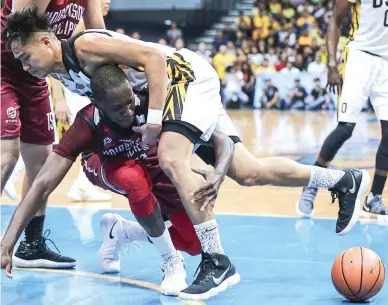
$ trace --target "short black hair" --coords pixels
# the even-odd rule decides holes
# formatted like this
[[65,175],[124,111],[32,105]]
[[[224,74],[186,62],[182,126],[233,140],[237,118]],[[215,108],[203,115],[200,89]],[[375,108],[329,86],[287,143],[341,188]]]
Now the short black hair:
[[4,29],[4,34],[8,37],[7,48],[9,49],[14,41],[20,39],[21,43],[23,44],[30,39],[33,33],[40,32],[52,32],[50,26],[48,17],[44,14],[39,13],[38,8],[35,6],[31,5],[26,7],[20,12],[15,12],[11,14],[6,17],[6,25]]
[[[106,64],[98,67],[93,72],[90,85],[91,85],[92,95],[93,97],[98,103],[105,102],[107,93],[110,89],[114,89],[120,87],[123,83],[128,82],[129,85],[129,81],[123,70],[116,65],[110,64]],[[132,90],[131,86],[130,88],[131,92]]]

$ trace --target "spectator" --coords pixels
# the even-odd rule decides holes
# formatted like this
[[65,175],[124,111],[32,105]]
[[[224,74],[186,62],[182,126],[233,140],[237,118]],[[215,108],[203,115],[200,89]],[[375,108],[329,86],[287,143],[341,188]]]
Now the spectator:
[[236,53],[236,49],[234,44],[233,41],[228,41],[226,46],[227,48],[227,53],[230,55],[234,55],[235,57]]
[[178,25],[174,20],[171,24],[170,28],[167,32],[167,39],[170,45],[175,45],[176,40],[183,38],[183,35],[181,30],[178,26]]
[[269,67],[269,63],[268,59],[264,58],[263,63],[261,66],[257,67],[254,71],[256,73],[271,73],[276,72],[275,68],[270,66]]
[[219,49],[219,52],[214,56],[213,61],[213,65],[216,70],[221,81],[223,81],[225,77],[225,68],[233,64],[236,59],[236,56],[230,55],[227,53],[227,49],[225,45],[221,45]]
[[305,67],[304,59],[302,55],[301,54],[297,54],[296,57],[295,64],[294,62],[294,67],[301,71],[305,71],[306,70]]
[[335,107],[331,107],[331,98],[330,96],[325,89],[321,87],[320,79],[315,77],[314,81],[315,85],[314,89],[312,89],[310,97],[310,101],[306,107],[306,109],[311,110],[324,110],[329,109]]
[[236,19],[235,22],[239,30],[240,30],[243,32],[249,32],[251,28],[251,19],[250,17],[245,15],[244,12],[245,11],[241,11],[240,10],[239,15]]
[[307,30],[311,28],[314,23],[316,22],[314,17],[310,14],[308,10],[304,10],[302,14],[302,16],[297,19],[296,24],[299,28],[303,30]]
[[289,91],[287,104],[288,104],[287,108],[290,109],[304,110],[305,108],[305,100],[308,95],[305,89],[301,84],[299,78],[295,79],[295,87],[294,87]]
[[185,44],[183,39],[180,38],[176,40],[175,43],[175,48],[176,50],[180,50],[185,47]]
[[224,37],[223,32],[219,31],[218,33],[217,31],[216,37],[213,43],[214,46],[218,51],[221,45],[226,45],[227,43],[227,39]]
[[158,42],[159,44],[163,45],[167,45],[167,43],[166,39],[162,38],[160,38]]
[[226,70],[226,75],[224,81],[225,88],[224,93],[226,101],[227,108],[239,108],[242,102],[245,104],[249,102],[249,98],[247,94],[244,93],[242,89],[244,82],[243,78],[243,74],[241,71],[237,70],[235,65],[231,65]]
[[276,64],[275,65],[275,69],[276,71],[280,71],[286,67],[287,65],[287,64],[288,57],[285,51],[281,52],[280,56]]
[[242,88],[243,92],[247,94],[249,98],[250,105],[253,105],[254,94],[255,92],[256,78],[253,72],[251,67],[248,62],[244,62],[241,67],[241,72],[243,73],[243,77],[244,83]]
[[301,47],[312,46],[312,37],[309,36],[309,32],[306,30],[305,29],[300,37],[299,36],[298,42]]
[[227,39],[225,40],[231,41],[235,41],[236,39],[236,32],[232,27],[232,25],[227,23],[226,25],[225,23],[225,29],[224,27],[223,36]]
[[289,73],[296,74],[300,73],[300,70],[298,68],[294,67],[294,64],[290,61],[288,61],[287,64],[287,66],[280,71],[283,73]]
[[263,54],[258,52],[258,48],[255,46],[253,46],[249,55],[248,56],[249,61],[250,59],[251,65],[252,65],[254,70],[258,67],[262,65],[264,60],[264,56]]
[[322,63],[321,59],[321,55],[318,53],[316,53],[315,57],[315,61],[311,62],[308,66],[308,67],[307,71],[310,73],[325,73],[327,70],[326,65]]
[[278,88],[273,85],[271,79],[266,79],[265,82],[265,87],[263,90],[262,107],[268,109],[280,109],[281,105],[281,102],[279,96]]
[[203,58],[210,63],[212,62],[211,53],[209,49],[208,51],[206,44],[204,42],[200,42],[198,46],[198,50],[195,52],[198,54]]
[[139,40],[141,40],[141,36],[139,32],[136,31],[132,33],[131,38]]
[[116,32],[120,34],[125,34],[125,30],[123,28],[119,27],[120,28],[116,28],[115,32]]
[[269,62],[269,66],[274,67],[278,60],[278,56],[275,54],[275,50],[272,46],[271,48],[269,48],[268,52],[265,56],[265,58],[267,58]]

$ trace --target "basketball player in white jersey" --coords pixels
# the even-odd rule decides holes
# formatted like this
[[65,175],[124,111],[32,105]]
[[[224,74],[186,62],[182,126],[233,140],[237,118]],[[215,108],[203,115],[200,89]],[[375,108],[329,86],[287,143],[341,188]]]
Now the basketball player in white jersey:
[[[328,57],[328,86],[334,92],[337,87],[339,93],[337,114],[338,124],[336,128],[325,140],[315,164],[321,167],[328,167],[338,151],[346,141],[350,138],[361,113],[362,106],[369,97],[382,129],[382,137],[376,157],[375,173],[370,194],[365,200],[363,211],[381,215],[388,215],[388,208],[383,205],[382,194],[387,177],[388,169],[388,1],[382,0],[337,0],[334,7],[332,18],[329,25],[327,41]],[[317,194],[317,188],[305,187],[297,204],[297,210],[301,216],[308,217],[312,216],[314,205],[314,200]],[[342,21],[351,12],[352,16],[350,35],[342,56],[341,67],[337,69],[336,55]]]
[[[198,172],[216,185],[215,191],[204,189],[203,179],[191,169],[190,159],[195,146],[208,141],[215,129],[228,135],[235,142],[234,155],[228,176],[243,185],[313,186],[329,189],[332,193],[333,201],[338,197],[340,210],[335,232],[342,235],[350,231],[358,219],[360,198],[369,186],[369,173],[352,169],[346,171],[326,169],[301,164],[285,158],[271,158],[259,159],[250,154],[241,142],[233,125],[222,106],[218,75],[209,63],[195,53],[186,49],[177,50],[166,46],[133,39],[128,36],[105,30],[90,30],[82,32],[66,41],[58,41],[52,33],[44,18],[31,8],[27,8],[23,13],[10,17],[5,32],[10,36],[9,45],[15,57],[21,60],[23,67],[33,75],[41,78],[51,74],[62,80],[71,91],[81,95],[91,95],[90,77],[96,68],[104,64],[115,64],[122,68],[134,90],[147,93],[149,97],[149,106],[147,115],[139,117],[140,127],[134,127],[133,131],[142,133],[142,142],[151,143],[159,137],[158,154],[159,163],[176,187],[201,243],[203,254],[199,273],[193,284],[179,294],[181,298],[202,299],[216,294],[234,283],[231,276],[232,265],[221,244],[217,223],[213,216],[212,207],[223,179],[216,170],[209,173]],[[34,20],[34,25],[29,32],[19,30],[25,20]],[[113,101],[112,111],[125,114],[128,106],[118,105]],[[203,145],[196,151],[199,156],[202,149],[208,147]],[[11,223],[9,230],[15,230],[15,223]]]

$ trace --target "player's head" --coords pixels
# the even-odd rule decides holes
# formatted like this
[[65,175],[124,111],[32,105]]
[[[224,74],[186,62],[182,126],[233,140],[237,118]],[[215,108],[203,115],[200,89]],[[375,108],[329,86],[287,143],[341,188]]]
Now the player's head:
[[104,17],[108,14],[110,9],[110,5],[111,1],[109,0],[101,0],[102,8],[102,12]]
[[91,88],[93,97],[91,99],[93,103],[105,116],[116,124],[123,128],[127,128],[132,126],[134,121],[135,100],[135,96],[129,81],[122,69],[115,65],[103,65],[98,67],[97,67],[93,73],[91,80]]
[[7,47],[13,52],[14,56],[22,62],[23,69],[33,75],[40,78],[44,78],[52,72],[54,64],[54,50],[55,48],[60,50],[60,43],[50,28],[48,19],[44,14],[40,14],[36,6],[28,6],[21,12],[15,12],[6,17],[6,24],[4,32],[8,39]]

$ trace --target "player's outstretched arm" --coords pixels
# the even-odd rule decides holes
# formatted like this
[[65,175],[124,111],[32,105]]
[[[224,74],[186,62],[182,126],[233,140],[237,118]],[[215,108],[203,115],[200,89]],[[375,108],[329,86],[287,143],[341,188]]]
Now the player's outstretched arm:
[[337,48],[339,41],[341,30],[341,25],[344,19],[350,11],[352,4],[356,0],[337,0],[334,6],[333,15],[330,21],[328,28],[327,40],[328,60],[328,88],[330,92],[336,93],[334,88],[340,89],[341,87],[342,80],[337,68],[337,63],[336,59],[337,53]]
[[[36,213],[41,208],[40,204],[46,201],[48,197],[60,183],[73,164],[71,160],[63,157],[52,151],[47,159],[24,199],[18,206],[15,211],[5,234],[1,242],[1,246],[2,252],[8,252],[12,256],[13,249],[18,239],[30,220]],[[4,267],[2,262],[1,266]]]
[[218,194],[219,189],[231,165],[233,159],[234,153],[234,144],[230,137],[223,133],[218,131],[214,131],[212,135],[211,140],[213,144],[215,152],[215,163],[214,170],[210,171],[201,169],[194,169],[192,170],[198,174],[200,174],[206,179],[206,183],[202,185],[200,189],[193,193],[193,202],[203,202],[201,209],[203,212],[208,206],[213,208]]

